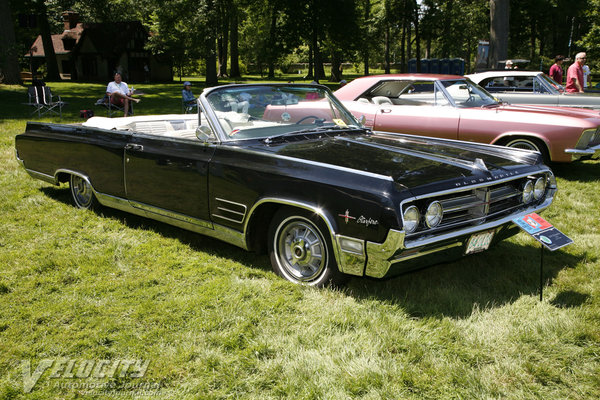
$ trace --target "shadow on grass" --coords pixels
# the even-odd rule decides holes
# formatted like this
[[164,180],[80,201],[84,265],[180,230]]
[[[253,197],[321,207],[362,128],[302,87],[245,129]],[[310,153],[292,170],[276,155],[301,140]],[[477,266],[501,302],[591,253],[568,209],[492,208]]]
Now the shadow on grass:
[[[455,262],[440,264],[385,280],[353,277],[340,291],[360,301],[376,301],[397,306],[413,317],[454,318],[464,318],[471,315],[474,307],[494,307],[509,303],[523,295],[536,296],[539,290],[540,246],[533,242],[525,247],[505,240],[486,252],[463,258]],[[195,250],[234,261],[261,270],[271,270],[269,256],[246,251],[221,241],[160,222],[103,206],[97,213],[103,217],[114,218],[130,228],[149,230],[177,240]],[[576,256],[559,250],[551,253],[547,251],[544,256],[544,283],[549,286],[562,268],[573,267],[586,256]],[[558,307],[574,307],[586,301],[587,295],[566,292],[558,295],[551,303]],[[44,186],[41,190],[49,197],[66,204],[72,205],[69,189]]]
[[590,297],[590,295],[581,293],[576,291],[567,290],[565,291],[559,292],[556,296],[551,302],[554,306],[561,308],[571,308],[580,306],[584,304]]
[[568,164],[560,163],[553,164],[551,168],[557,177],[574,182],[583,182],[598,181],[600,178],[600,161],[596,160],[587,160]]
[[[493,307],[512,302],[522,295],[536,296],[539,292],[540,272],[540,246],[534,243],[523,246],[505,240],[486,252],[463,258],[455,262],[440,264],[383,281],[353,279],[346,289],[348,293],[358,299],[383,301],[400,307],[413,317],[441,317],[464,318],[470,316],[475,307]],[[545,285],[549,285],[563,268],[574,266],[584,258],[559,251],[551,253],[546,251],[544,258],[543,277]]]
[[[200,251],[213,256],[224,258],[262,270],[271,270],[269,258],[267,255],[250,252],[216,239],[180,228],[165,223],[107,207],[102,207],[95,212],[102,217],[113,218],[130,228],[147,230],[158,233],[164,237],[178,240],[179,242],[188,246],[195,251]],[[51,186],[40,188],[44,194],[53,199],[72,206],[70,191],[65,188],[59,188]]]

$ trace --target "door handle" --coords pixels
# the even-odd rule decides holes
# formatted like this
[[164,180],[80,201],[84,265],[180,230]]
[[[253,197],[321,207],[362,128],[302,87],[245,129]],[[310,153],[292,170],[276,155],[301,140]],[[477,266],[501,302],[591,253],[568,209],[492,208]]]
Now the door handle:
[[138,144],[126,144],[125,147],[126,150],[130,150],[143,151],[143,146]]
[[392,110],[390,109],[381,109],[381,113],[391,113]]

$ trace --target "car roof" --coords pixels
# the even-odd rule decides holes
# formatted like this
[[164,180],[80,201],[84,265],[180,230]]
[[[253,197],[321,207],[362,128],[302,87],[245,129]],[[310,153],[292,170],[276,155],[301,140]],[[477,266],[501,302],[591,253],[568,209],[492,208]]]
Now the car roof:
[[425,73],[408,73],[406,74],[388,74],[364,76],[355,79],[339,89],[334,94],[338,99],[346,101],[351,101],[355,99],[378,82],[386,80],[427,80],[431,81],[465,79],[465,77],[460,75],[435,74]]
[[466,77],[473,78],[485,78],[490,77],[510,75],[515,76],[536,76],[544,73],[541,71],[532,71],[522,70],[504,69],[502,70],[486,71],[484,72],[465,75]]

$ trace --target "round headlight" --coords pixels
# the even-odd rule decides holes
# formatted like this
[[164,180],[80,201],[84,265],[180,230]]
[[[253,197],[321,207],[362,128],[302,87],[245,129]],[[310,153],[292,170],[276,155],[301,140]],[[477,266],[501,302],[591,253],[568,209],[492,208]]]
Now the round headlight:
[[545,177],[541,177],[536,180],[536,181],[534,185],[534,190],[533,195],[536,200],[540,200],[544,194],[545,193],[546,185],[546,181]]
[[441,223],[443,215],[443,210],[441,204],[437,201],[433,201],[428,207],[425,216],[425,221],[426,225],[430,228],[435,228]]
[[420,220],[420,215],[419,211],[416,206],[409,206],[405,211],[403,215],[404,229],[406,233],[411,233],[417,230]]
[[523,187],[522,199],[523,203],[528,203],[532,201],[533,199],[534,184],[531,180],[527,180]]

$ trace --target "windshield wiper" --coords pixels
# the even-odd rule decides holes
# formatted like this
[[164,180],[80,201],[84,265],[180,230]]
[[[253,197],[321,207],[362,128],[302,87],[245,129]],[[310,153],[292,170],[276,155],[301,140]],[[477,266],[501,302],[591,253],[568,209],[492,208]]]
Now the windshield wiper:
[[317,126],[310,128],[295,131],[287,132],[282,134],[274,135],[267,137],[262,141],[267,144],[272,143],[276,139],[300,135],[310,134],[317,133],[321,133],[325,131],[338,130],[354,130],[363,129],[352,125],[345,127],[336,125],[334,126]]

